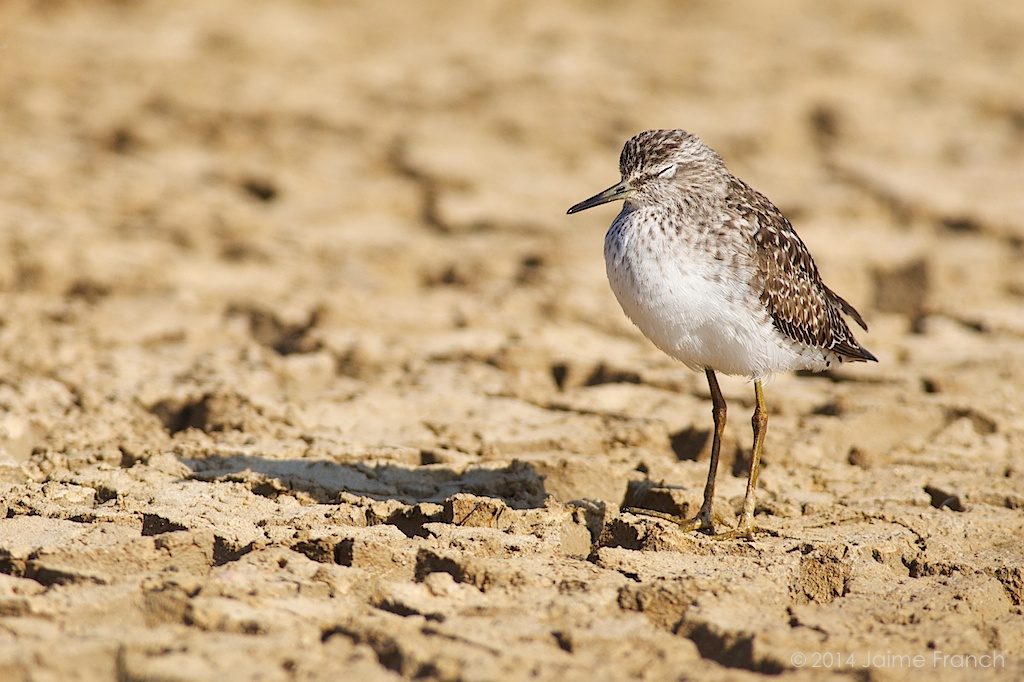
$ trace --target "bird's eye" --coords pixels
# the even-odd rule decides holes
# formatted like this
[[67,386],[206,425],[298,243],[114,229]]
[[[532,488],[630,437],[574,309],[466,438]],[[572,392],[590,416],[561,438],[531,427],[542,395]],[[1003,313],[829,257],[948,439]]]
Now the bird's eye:
[[667,167],[658,173],[658,177],[665,179],[671,178],[675,175],[676,171],[676,165],[672,165]]

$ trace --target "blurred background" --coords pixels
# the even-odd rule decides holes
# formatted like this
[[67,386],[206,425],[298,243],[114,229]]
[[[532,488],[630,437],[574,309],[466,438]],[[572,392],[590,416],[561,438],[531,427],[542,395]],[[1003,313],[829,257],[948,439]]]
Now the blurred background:
[[[1024,158],[1024,12],[1011,3],[753,2],[724,9],[714,2],[550,3],[178,2],[5,2],[0,10],[0,157],[7,172],[0,186],[0,290],[4,308],[0,352],[18,420],[10,429],[22,457],[36,445],[113,445],[109,437],[135,434],[142,450],[167,446],[147,417],[186,420],[178,408],[226,386],[295,409],[301,435],[351,444],[436,442],[422,424],[434,401],[400,400],[401,415],[345,421],[351,396],[376,385],[388,396],[426,371],[419,384],[457,396],[499,390],[473,372],[499,368],[500,391],[536,398],[579,384],[660,372],[671,386],[700,389],[700,382],[650,347],[623,317],[604,281],[601,243],[613,206],[569,219],[564,208],[615,181],[621,142],[642,129],[680,126],[700,135],[792,218],[830,284],[864,312],[873,329],[863,340],[884,362],[855,372],[939,389],[961,383],[1004,405],[1006,360],[1019,357],[1024,289],[1021,171]],[[26,393],[26,383],[46,377],[63,385],[56,395]],[[109,435],[77,410],[96,403]],[[73,393],[75,409],[65,412],[59,392]]]

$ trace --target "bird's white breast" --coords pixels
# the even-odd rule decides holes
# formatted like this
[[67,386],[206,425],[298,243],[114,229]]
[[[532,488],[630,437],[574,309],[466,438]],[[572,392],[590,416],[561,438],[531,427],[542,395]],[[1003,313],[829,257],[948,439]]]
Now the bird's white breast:
[[607,274],[613,291],[625,313],[659,349],[695,369],[709,368],[725,373],[760,378],[775,372],[798,368],[823,369],[825,364],[819,352],[809,354],[784,338],[776,329],[759,300],[759,293],[751,288],[753,268],[741,253],[737,258],[717,258],[702,244],[698,246],[693,237],[671,225],[663,227],[656,215],[644,209],[621,213],[606,235],[604,248]]

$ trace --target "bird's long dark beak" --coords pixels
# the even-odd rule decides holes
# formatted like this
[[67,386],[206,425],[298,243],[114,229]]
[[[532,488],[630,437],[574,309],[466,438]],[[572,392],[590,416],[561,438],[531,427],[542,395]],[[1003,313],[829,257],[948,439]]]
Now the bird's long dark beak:
[[568,209],[567,214],[572,214],[606,203],[624,198],[632,189],[624,179],[615,185],[575,205]]

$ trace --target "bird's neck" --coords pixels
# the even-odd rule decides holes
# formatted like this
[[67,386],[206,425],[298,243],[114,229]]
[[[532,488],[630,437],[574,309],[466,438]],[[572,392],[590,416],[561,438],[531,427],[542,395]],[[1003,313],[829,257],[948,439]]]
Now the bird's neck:
[[722,183],[701,181],[695,181],[691,183],[684,182],[680,184],[672,199],[675,207],[689,217],[692,222],[705,223],[716,220],[721,211],[726,195],[726,185]]

